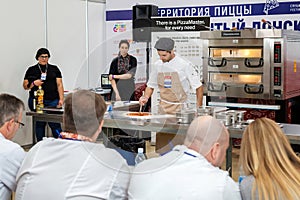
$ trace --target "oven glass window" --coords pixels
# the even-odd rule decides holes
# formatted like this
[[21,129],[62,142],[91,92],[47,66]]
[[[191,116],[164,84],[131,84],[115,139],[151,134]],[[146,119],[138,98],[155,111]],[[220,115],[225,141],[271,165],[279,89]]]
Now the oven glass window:
[[219,58],[225,57],[240,58],[261,58],[262,56],[262,49],[260,48],[210,48],[210,57]]
[[210,82],[215,83],[220,83],[245,84],[261,84],[262,82],[262,75],[258,74],[241,74],[223,73],[210,73]]

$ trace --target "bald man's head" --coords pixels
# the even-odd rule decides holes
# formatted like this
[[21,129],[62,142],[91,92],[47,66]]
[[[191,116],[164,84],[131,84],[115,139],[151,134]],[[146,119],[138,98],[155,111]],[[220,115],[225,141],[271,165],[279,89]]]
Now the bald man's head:
[[221,148],[218,150],[224,151],[225,148],[225,154],[228,147],[229,139],[229,135],[227,130],[222,123],[218,120],[211,116],[202,116],[193,120],[188,129],[184,144],[185,145],[191,149],[198,152],[207,158],[208,154],[211,153],[213,147]]

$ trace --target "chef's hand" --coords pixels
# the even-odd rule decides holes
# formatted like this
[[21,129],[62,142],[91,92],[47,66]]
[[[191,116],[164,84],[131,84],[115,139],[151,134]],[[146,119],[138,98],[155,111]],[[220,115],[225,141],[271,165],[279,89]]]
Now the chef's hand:
[[143,106],[148,102],[148,98],[144,96],[141,96],[139,100],[139,104],[143,105]]

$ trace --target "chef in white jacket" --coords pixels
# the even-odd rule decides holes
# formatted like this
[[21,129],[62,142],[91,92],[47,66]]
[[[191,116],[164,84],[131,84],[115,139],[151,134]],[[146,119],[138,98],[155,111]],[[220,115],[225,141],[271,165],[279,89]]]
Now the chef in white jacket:
[[160,38],[153,47],[157,49],[157,52],[160,58],[155,64],[149,77],[145,91],[144,95],[140,99],[140,104],[144,105],[148,100],[153,93],[154,89],[158,89],[160,92],[160,102],[159,113],[163,113],[172,114],[181,110],[185,103],[189,103],[187,98],[189,93],[192,91],[196,91],[197,101],[197,106],[201,106],[203,97],[203,89],[199,74],[196,71],[193,67],[192,63],[185,60],[178,55],[174,52],[174,40],[167,38]]

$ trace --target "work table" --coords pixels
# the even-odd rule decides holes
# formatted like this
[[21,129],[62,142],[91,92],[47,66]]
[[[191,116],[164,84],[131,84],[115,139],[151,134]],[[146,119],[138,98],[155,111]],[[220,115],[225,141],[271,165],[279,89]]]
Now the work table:
[[[109,128],[114,128],[131,129],[145,131],[162,132],[178,134],[185,134],[188,128],[189,124],[185,124],[177,123],[176,115],[157,115],[137,117],[130,117],[125,114],[129,111],[118,110],[114,111],[106,112],[104,116],[104,127]],[[296,144],[300,144],[300,125],[296,124],[282,124],[282,128],[284,132],[287,136],[290,141]],[[32,117],[41,121],[54,122],[62,123],[62,114],[38,113],[29,111],[25,113],[28,116],[32,116]],[[239,128],[236,128],[232,126],[227,126],[230,133],[230,138],[241,138],[246,125]]]
[[[167,133],[180,134],[185,134],[190,124],[183,124],[177,123],[176,115],[154,115],[147,117],[130,117],[125,114],[129,111],[122,111],[113,110],[115,111],[106,112],[104,118],[104,122],[103,129],[107,128],[108,129],[116,128],[133,130],[144,131],[163,132]],[[40,114],[35,112],[28,111],[30,112],[26,112],[26,116],[32,116],[33,138],[33,145],[35,142],[35,129],[36,121],[56,122],[61,123],[62,121],[62,114],[54,114],[44,113]],[[294,124],[282,124],[283,130],[292,144],[300,144],[300,125]],[[230,134],[230,138],[242,138],[242,136],[245,126],[238,128],[231,126],[227,126],[228,130]],[[231,143],[227,151],[226,160],[226,169],[231,169],[232,163],[231,155],[232,149]],[[231,175],[231,170],[229,172]]]

